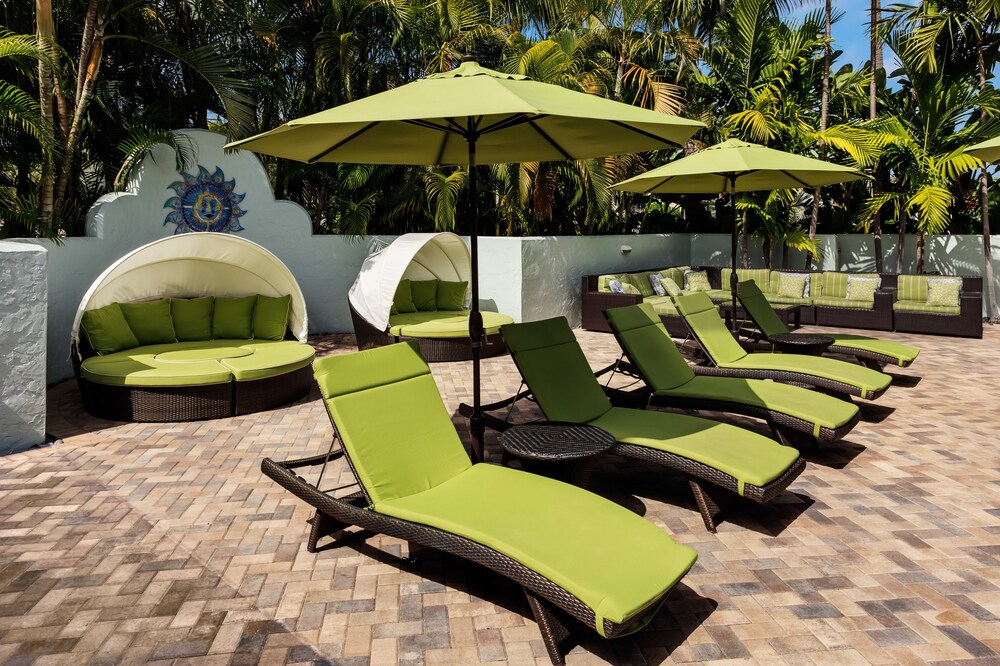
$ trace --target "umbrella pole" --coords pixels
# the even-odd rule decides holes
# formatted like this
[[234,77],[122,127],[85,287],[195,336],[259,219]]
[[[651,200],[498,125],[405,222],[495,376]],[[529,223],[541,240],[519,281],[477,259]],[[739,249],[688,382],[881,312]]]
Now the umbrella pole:
[[478,246],[478,211],[476,165],[476,148],[477,136],[471,133],[466,137],[469,150],[469,188],[471,227],[470,233],[472,302],[469,323],[473,365],[473,411],[470,421],[471,443],[471,456],[474,463],[482,462],[484,458],[484,441],[485,427],[481,409],[481,387],[480,366],[483,325],[482,317],[479,307]]
[[735,196],[736,174],[731,174],[728,176],[729,184],[729,191],[732,223],[731,230],[731,276],[730,280],[731,296],[731,328],[734,338],[737,334],[738,326],[737,321],[736,310],[738,302],[737,297],[737,287],[738,283],[737,270],[737,239],[738,235]]

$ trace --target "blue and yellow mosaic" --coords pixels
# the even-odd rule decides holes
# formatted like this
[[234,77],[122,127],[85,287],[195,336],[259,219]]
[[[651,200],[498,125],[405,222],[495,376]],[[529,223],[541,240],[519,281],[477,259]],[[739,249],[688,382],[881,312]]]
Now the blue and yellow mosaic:
[[197,176],[182,171],[183,180],[174,182],[169,187],[177,193],[165,202],[164,207],[172,209],[166,216],[164,224],[176,224],[175,234],[205,231],[229,233],[244,230],[238,219],[247,213],[239,205],[247,195],[235,193],[235,179],[226,180],[222,169],[218,167],[210,174],[206,168],[199,164]]

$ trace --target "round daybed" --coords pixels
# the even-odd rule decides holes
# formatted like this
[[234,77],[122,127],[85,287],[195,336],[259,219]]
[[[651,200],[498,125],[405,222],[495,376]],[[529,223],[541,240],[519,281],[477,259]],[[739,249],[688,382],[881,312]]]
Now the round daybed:
[[[349,293],[349,302],[358,348],[365,349],[406,340],[416,340],[425,359],[430,362],[467,360],[472,358],[469,330],[471,258],[465,242],[452,232],[414,233],[402,235],[387,247],[367,257]],[[514,321],[511,317],[497,312],[482,312],[485,334],[481,352],[483,358],[503,354],[507,349],[499,333],[500,326]]]
[[231,235],[215,233],[190,233],[163,238],[128,253],[106,269],[88,289],[78,308],[71,332],[72,360],[85,409],[95,416],[115,420],[143,422],[174,422],[226,417],[274,408],[303,398],[311,388],[313,349],[306,343],[307,323],[304,296],[291,272],[276,256],[256,243]]

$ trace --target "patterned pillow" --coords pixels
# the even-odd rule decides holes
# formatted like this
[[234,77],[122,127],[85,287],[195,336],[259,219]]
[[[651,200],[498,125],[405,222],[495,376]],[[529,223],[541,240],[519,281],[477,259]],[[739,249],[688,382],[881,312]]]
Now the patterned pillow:
[[927,297],[926,302],[928,305],[956,307],[960,305],[960,293],[962,282],[960,278],[927,278]]
[[657,296],[665,296],[667,292],[661,283],[663,277],[659,272],[649,273],[649,281],[654,291]]
[[852,276],[848,276],[845,299],[857,301],[873,301],[875,291],[880,287],[880,278]]
[[[781,273],[779,285],[779,294],[783,296],[788,296],[806,298],[810,298],[810,289],[811,275],[806,273]],[[782,292],[784,281],[789,278],[802,278],[804,281],[804,287],[801,292],[796,294],[790,293],[787,294]]]
[[699,271],[689,270],[684,272],[684,290],[692,292],[703,292],[710,291],[712,288],[709,282],[707,271]]
[[632,284],[627,282],[623,282],[615,278],[613,278],[608,281],[609,290],[613,293],[621,294],[640,295],[638,289]]
[[778,295],[784,297],[801,298],[805,298],[804,294],[808,294],[808,278],[805,276],[789,274],[782,274],[779,284]]

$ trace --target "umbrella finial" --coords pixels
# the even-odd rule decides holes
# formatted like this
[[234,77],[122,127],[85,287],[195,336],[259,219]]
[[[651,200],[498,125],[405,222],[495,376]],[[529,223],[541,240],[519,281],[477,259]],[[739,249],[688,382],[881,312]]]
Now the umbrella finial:
[[461,63],[472,62],[477,62],[477,57],[473,54],[465,54],[460,60]]

